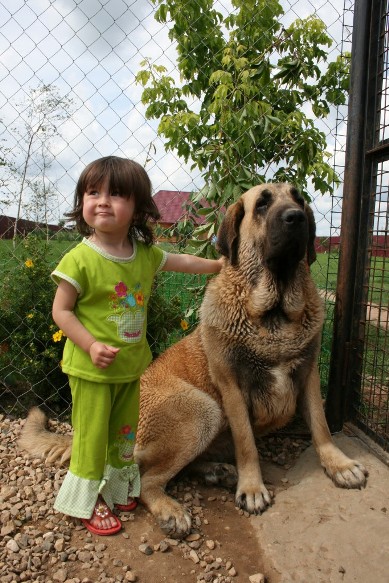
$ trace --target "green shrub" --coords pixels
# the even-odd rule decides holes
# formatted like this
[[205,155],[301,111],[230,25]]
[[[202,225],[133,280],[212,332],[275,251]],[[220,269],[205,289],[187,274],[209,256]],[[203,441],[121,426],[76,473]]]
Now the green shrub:
[[183,335],[186,330],[186,321],[182,313],[179,297],[169,298],[164,292],[161,280],[161,276],[157,276],[154,282],[151,296],[149,301],[148,314],[147,339],[151,349],[154,358],[162,352],[174,342],[179,340]]
[[16,400],[14,407],[21,406],[26,409],[33,404],[46,404],[55,409],[63,409],[69,401],[70,395],[66,376],[62,372],[60,366],[64,341],[52,319],[51,310],[56,285],[50,280],[50,274],[56,261],[51,256],[49,243],[34,235],[29,235],[18,244],[17,257],[11,255],[13,250],[9,248],[10,260],[6,263],[9,265],[0,283],[0,381],[11,396],[7,400]]
[[[15,253],[10,246],[5,252],[9,257],[1,257],[7,267],[0,283],[0,380],[1,408],[7,412],[22,413],[34,404],[43,405],[58,413],[69,411],[70,395],[67,377],[62,371],[60,366],[65,338],[52,319],[51,312],[56,287],[49,275],[59,261],[58,246],[35,235],[29,235],[20,241]],[[186,329],[186,323],[179,298],[170,298],[165,295],[158,276],[155,281],[149,307],[147,337],[154,357],[183,335]]]

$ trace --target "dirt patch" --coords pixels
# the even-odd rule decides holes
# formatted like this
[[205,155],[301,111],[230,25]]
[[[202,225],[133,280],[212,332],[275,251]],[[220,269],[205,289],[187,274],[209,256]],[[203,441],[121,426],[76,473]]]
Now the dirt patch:
[[[102,567],[107,576],[123,575],[130,569],[141,581],[157,583],[187,583],[200,580],[211,581],[227,581],[248,581],[249,576],[261,571],[262,565],[260,553],[253,530],[248,519],[235,509],[231,493],[217,488],[199,488],[195,485],[181,482],[177,486],[183,489],[187,495],[193,493],[196,497],[201,496],[201,510],[196,511],[202,522],[201,527],[193,529],[193,533],[186,541],[177,541],[165,538],[148,512],[141,505],[125,524],[123,534],[105,539],[106,548],[103,565],[87,568],[85,574],[94,581],[98,581]],[[101,538],[89,537],[84,530],[74,531],[71,544],[80,548],[92,540],[101,543]],[[79,565],[73,565],[68,574],[73,577],[79,573]],[[142,545],[149,548],[150,555],[145,555],[138,549]]]
[[[32,581],[74,583],[136,581],[147,583],[246,582],[255,574],[264,572],[261,550],[248,515],[235,507],[233,492],[223,488],[207,487],[196,481],[183,478],[169,484],[169,492],[191,511],[194,525],[191,535],[182,542],[166,538],[142,504],[132,513],[122,514],[123,530],[117,535],[110,537],[99,537],[91,535],[76,521],[53,511],[53,502],[67,469],[54,465],[45,465],[43,460],[31,459],[16,447],[23,421],[1,418],[0,503],[1,532],[0,553],[0,577],[2,582]],[[262,458],[269,460],[261,464],[267,487],[276,494],[289,486],[285,474],[309,443],[306,439],[294,439],[286,436],[268,438],[258,443]],[[53,427],[64,432],[70,430],[68,425],[53,423]],[[276,583],[275,577],[267,577],[267,583]]]

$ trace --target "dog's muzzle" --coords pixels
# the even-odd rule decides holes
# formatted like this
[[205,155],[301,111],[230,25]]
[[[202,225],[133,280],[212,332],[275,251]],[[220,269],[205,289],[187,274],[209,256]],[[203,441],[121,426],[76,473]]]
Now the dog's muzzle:
[[265,241],[264,258],[267,268],[279,277],[289,277],[291,272],[296,269],[299,262],[305,257],[307,248],[309,231],[307,218],[305,213],[301,208],[288,208],[280,209],[272,216],[268,216],[267,227],[267,236]]

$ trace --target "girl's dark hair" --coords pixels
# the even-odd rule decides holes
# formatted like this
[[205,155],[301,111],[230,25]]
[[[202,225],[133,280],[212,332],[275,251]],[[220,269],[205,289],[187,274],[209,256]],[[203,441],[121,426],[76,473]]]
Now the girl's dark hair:
[[107,156],[94,161],[85,167],[78,180],[75,192],[73,210],[65,215],[75,221],[78,231],[85,236],[92,234],[93,230],[85,221],[83,217],[83,198],[86,191],[91,188],[98,188],[104,180],[108,179],[109,192],[116,192],[125,197],[134,197],[135,203],[135,209],[133,222],[129,230],[129,237],[142,240],[150,246],[154,240],[154,233],[152,228],[148,223],[148,219],[160,219],[160,214],[151,194],[152,189],[150,179],[144,168],[139,164],[132,160],[114,156]]

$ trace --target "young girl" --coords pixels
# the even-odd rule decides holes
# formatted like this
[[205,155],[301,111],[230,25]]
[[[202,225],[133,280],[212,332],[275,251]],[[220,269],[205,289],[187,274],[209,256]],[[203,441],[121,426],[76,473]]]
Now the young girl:
[[147,221],[160,217],[151,194],[151,183],[145,171],[136,161],[110,156],[94,161],[85,168],[77,183],[73,210],[69,215],[75,222],[84,239],[62,259],[51,275],[58,285],[53,305],[53,319],[67,336],[61,369],[68,374],[72,397],[72,422],[74,433],[70,466],[55,502],[55,508],[65,514],[80,518],[88,530],[99,535],[110,535],[121,530],[121,522],[112,511],[114,507],[124,511],[133,509],[140,492],[139,471],[133,457],[139,410],[139,378],[151,360],[151,352],[146,340],[147,306],[155,274],[160,270],[193,273],[217,273],[220,269],[222,260],[209,260],[185,254],[169,254],[153,245],[153,232]]

